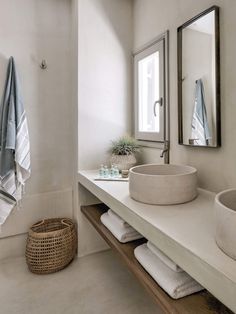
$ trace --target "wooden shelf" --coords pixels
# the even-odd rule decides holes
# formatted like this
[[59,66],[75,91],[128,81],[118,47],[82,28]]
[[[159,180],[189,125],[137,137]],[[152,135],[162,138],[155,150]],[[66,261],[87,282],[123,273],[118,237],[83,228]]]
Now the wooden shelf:
[[114,251],[116,251],[128,267],[128,268],[137,278],[144,287],[154,299],[159,306],[165,313],[172,314],[231,314],[233,313],[214,297],[209,292],[205,291],[177,300],[172,299],[166,294],[143,268],[136,259],[133,252],[136,247],[146,242],[146,240],[142,239],[123,244],[119,242],[101,222],[100,219],[101,215],[107,210],[107,206],[103,204],[98,205],[82,206],[81,211],[104,239]]

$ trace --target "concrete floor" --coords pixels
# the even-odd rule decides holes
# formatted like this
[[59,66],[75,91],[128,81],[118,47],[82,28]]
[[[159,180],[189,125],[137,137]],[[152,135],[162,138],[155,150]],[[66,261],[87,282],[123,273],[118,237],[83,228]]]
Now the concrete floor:
[[57,273],[49,275],[35,275],[29,272],[26,265],[24,257],[2,260],[0,264],[0,314],[84,314],[162,314],[159,309],[135,278],[125,267],[116,255],[110,251],[100,253],[81,258],[76,260],[65,269]]

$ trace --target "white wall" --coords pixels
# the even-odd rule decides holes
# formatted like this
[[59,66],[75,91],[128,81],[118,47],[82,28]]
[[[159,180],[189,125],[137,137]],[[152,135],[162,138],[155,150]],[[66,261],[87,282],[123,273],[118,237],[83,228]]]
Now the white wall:
[[[72,77],[71,72],[72,68],[71,55],[71,0],[0,0],[0,90],[1,96],[4,83],[7,61],[10,56],[14,56],[19,72],[28,120],[31,145],[32,175],[26,186],[26,194],[22,209],[18,212],[13,213],[3,227],[1,237],[27,232],[29,226],[39,218],[50,216],[72,215],[72,190],[73,152],[72,99]],[[42,59],[46,59],[49,69],[42,71],[39,66]],[[10,241],[2,239],[0,243],[1,249],[5,244],[9,246]],[[16,237],[11,240],[15,241]]]
[[77,177],[78,161],[78,40],[79,42],[78,35],[78,0],[72,0],[71,7],[72,16],[71,18],[72,32],[71,30],[72,52],[72,56],[71,60],[72,68],[72,102],[73,106],[72,115],[72,125],[73,133],[72,137],[73,141],[73,148],[72,153],[73,165],[72,170],[73,168],[73,218],[77,219],[78,207],[78,181]]
[[81,0],[79,3],[79,169],[86,169],[98,168],[100,164],[105,162],[107,157],[107,151],[111,141],[128,132],[131,128],[131,97],[132,93],[131,76],[132,48],[132,0]]
[[[236,52],[235,30],[236,26],[235,14],[236,10],[236,1],[232,0],[197,0],[168,0],[164,1],[160,0],[134,0],[134,49],[136,49],[166,30],[170,29],[170,107],[171,133],[170,137],[171,151],[170,157],[172,163],[181,163],[195,166],[199,172],[199,183],[201,187],[214,191],[219,191],[229,187],[236,186],[236,143],[235,145],[236,131],[235,125],[236,117],[236,68],[234,68]],[[222,147],[218,149],[185,147],[178,145],[177,96],[177,27],[213,4],[218,4],[221,8],[220,16],[221,36],[221,81],[222,103]]]
[[[108,156],[107,151],[112,141],[123,135],[131,130],[131,110],[132,90],[131,79],[132,57],[132,28],[133,24],[132,15],[132,0],[79,0],[79,55],[79,92],[78,130],[79,138],[79,169],[92,169],[99,168],[100,164],[106,162]],[[85,255],[108,247],[79,211],[77,217],[78,221],[79,239],[79,256]],[[81,185],[79,188],[79,203],[82,204],[94,202],[93,198]]]

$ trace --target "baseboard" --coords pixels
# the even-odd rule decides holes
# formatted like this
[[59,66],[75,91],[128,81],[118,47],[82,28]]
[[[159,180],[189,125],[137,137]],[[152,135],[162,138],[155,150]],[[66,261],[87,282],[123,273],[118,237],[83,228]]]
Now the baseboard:
[[68,189],[64,190],[50,192],[26,196],[25,197],[22,203],[22,207],[18,210],[15,208],[3,226],[0,235],[0,239],[3,238],[10,237],[23,234],[28,232],[30,226],[34,223],[44,218],[59,217],[64,217],[73,218],[72,189]]
[[80,258],[94,254],[104,252],[112,249],[108,246],[106,247],[102,246],[104,247],[94,249],[94,250],[85,251],[77,254],[78,258]]

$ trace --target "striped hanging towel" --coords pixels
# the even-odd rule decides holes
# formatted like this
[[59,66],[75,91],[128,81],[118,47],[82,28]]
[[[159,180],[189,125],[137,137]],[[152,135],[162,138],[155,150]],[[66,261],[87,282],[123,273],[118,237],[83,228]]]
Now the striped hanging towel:
[[8,64],[6,81],[0,111],[0,226],[4,223],[14,207],[22,198],[25,182],[30,176],[31,171],[30,166],[30,150],[28,129],[26,116],[20,90],[18,77],[13,57],[11,57]]

